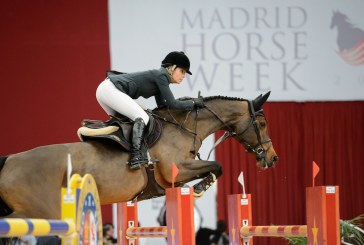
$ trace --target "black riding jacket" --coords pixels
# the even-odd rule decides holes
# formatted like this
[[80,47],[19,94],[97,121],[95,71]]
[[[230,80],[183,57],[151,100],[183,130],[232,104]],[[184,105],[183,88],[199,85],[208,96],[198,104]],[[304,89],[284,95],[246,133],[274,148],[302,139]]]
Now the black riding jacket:
[[191,100],[180,101],[175,99],[173,94],[169,86],[170,84],[170,77],[166,69],[162,67],[158,69],[132,73],[118,74],[107,72],[107,76],[112,82],[116,88],[130,96],[132,99],[136,99],[141,96],[147,98],[154,96],[158,107],[162,107],[166,106],[172,109],[182,109],[189,110],[193,109],[194,105],[193,101]]

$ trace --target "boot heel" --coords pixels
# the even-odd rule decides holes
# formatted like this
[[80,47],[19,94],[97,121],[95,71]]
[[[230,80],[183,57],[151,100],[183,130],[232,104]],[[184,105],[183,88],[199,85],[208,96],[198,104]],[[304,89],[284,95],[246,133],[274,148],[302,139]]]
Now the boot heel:
[[141,169],[141,164],[137,163],[138,164],[134,164],[129,166],[131,170],[136,170]]

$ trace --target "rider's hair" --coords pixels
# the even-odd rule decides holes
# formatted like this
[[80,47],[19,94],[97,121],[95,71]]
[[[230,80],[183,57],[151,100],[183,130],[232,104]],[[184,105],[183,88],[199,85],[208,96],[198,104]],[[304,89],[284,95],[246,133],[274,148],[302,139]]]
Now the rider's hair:
[[174,70],[175,70],[177,66],[175,65],[171,65],[167,67],[166,68],[166,69],[169,75],[172,77],[172,74]]

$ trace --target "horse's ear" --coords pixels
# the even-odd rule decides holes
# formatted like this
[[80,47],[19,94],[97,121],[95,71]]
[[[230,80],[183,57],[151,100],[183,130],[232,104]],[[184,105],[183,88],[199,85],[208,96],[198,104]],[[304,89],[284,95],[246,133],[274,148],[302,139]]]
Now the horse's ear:
[[255,98],[254,101],[255,101],[261,98],[262,96],[262,94],[261,94]]
[[269,96],[271,91],[267,92],[264,96],[261,95],[257,97],[257,98],[253,100],[254,109],[255,111],[259,111],[264,103],[266,102]]

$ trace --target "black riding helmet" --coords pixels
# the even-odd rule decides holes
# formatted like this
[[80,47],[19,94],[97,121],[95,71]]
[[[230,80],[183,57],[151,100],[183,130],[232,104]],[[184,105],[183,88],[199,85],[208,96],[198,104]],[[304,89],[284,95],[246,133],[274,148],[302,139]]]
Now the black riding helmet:
[[171,65],[175,65],[178,67],[185,69],[188,74],[192,75],[192,74],[189,70],[190,66],[190,62],[188,57],[182,51],[178,52],[179,51],[174,51],[167,54],[167,55],[162,62],[161,66],[163,67],[167,67]]

